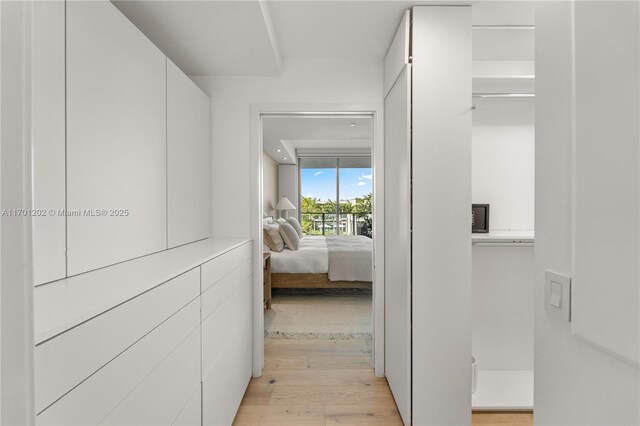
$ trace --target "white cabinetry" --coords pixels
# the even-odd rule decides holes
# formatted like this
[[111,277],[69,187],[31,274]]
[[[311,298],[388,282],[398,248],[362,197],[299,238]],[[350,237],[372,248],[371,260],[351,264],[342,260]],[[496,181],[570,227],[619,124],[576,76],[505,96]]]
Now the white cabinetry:
[[410,13],[406,12],[385,60],[385,88],[388,90],[385,97],[385,187],[393,189],[385,191],[385,217],[395,218],[386,223],[385,246],[385,373],[401,416],[406,424],[410,424],[411,410],[411,279],[411,212],[405,207],[411,204],[411,190],[410,186],[411,172],[411,137],[410,133],[411,121],[411,67],[409,63]]
[[252,323],[251,304],[246,302],[251,300],[251,245],[246,244],[223,256],[202,265],[202,358],[203,406],[203,424],[208,425],[231,424],[252,373]]
[[211,167],[210,144],[210,99],[171,61],[167,60],[167,198],[168,242],[169,248],[209,237],[211,229]]
[[[36,409],[40,411],[107,363],[154,328],[198,296],[200,287],[199,270],[193,269],[113,309],[107,311],[91,320],[71,329],[52,339],[44,342],[36,347],[35,359],[37,372],[36,383],[38,391],[36,397]],[[79,353],[77,348],[83,348]],[[113,333],[114,329],[120,332]]]
[[[252,373],[251,243],[247,241],[207,239],[171,250],[101,269],[36,288],[36,316],[48,322],[37,321],[38,343],[36,349],[37,424],[200,424],[202,417],[209,424],[231,424]],[[102,304],[102,291],[109,281],[128,281],[129,285],[111,287],[121,294],[111,300],[125,299],[107,308]],[[63,299],[83,294],[85,309],[76,311]],[[86,293],[72,292],[79,286],[90,287]],[[43,312],[43,296],[49,300],[47,312]],[[135,289],[139,294],[129,298],[128,289]],[[47,326],[57,333],[44,330]],[[65,311],[74,311],[72,317]]]
[[33,219],[34,245],[34,284],[43,284],[207,238],[211,230],[210,104],[208,97],[173,63],[107,0],[85,2],[44,1],[35,5],[33,40],[33,152],[34,208],[48,212]]
[[[107,209],[107,216],[88,216],[82,213],[67,218],[67,271],[69,276],[166,249],[166,57],[108,1],[93,2],[67,2],[67,208],[72,211],[87,209]],[[127,215],[111,215],[110,209],[128,209]]]
[[[385,217],[392,217],[397,222],[392,228],[391,237],[385,239],[385,253],[398,261],[391,266],[392,282],[387,279],[386,335],[393,346],[385,352],[390,378],[389,382],[398,407],[406,423],[421,424],[470,424],[471,358],[471,241],[470,216],[471,194],[471,8],[456,6],[414,6],[411,12],[411,65],[401,41],[406,39],[403,26],[387,55],[385,66],[387,95],[385,101],[385,178],[386,198]],[[406,205],[411,205],[411,218],[406,215]],[[390,277],[388,265],[384,272]]]

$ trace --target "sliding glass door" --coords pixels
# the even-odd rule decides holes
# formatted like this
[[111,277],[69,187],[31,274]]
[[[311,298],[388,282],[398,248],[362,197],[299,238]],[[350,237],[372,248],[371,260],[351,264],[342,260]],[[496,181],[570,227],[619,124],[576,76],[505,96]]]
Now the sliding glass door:
[[372,174],[370,157],[301,157],[299,161],[300,191],[300,216],[303,232],[308,235],[363,235],[371,237],[372,227]]

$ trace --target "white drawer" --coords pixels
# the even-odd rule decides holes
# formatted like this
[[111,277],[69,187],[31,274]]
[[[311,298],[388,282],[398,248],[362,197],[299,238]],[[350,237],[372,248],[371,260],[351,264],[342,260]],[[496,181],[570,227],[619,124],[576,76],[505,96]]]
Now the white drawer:
[[202,421],[202,390],[201,383],[198,381],[197,387],[193,389],[190,397],[185,406],[181,409],[180,413],[173,423],[174,425],[183,426],[201,425]]
[[202,283],[201,292],[205,291],[248,259],[251,259],[251,241],[245,244],[219,256],[216,258],[202,265]]
[[37,346],[35,352],[36,384],[36,406],[38,413],[96,371],[181,308],[199,295],[199,272],[197,268],[183,274],[74,328]]
[[132,346],[49,407],[37,417],[37,424],[68,425],[84,425],[97,424],[102,420],[157,367],[175,349],[193,332],[199,336],[198,330],[200,321],[200,300],[196,299]]
[[112,425],[171,425],[179,415],[181,410],[190,399],[194,388],[200,383],[200,334],[197,329],[177,348],[103,420],[99,424]]
[[203,320],[202,327],[202,371],[203,377],[207,376],[211,370],[217,363],[225,349],[234,338],[247,330],[249,334],[247,339],[251,340],[251,324],[252,320],[251,309],[251,278],[249,277],[239,284],[225,302],[218,307],[210,316]]
[[[228,425],[232,423],[243,397],[252,374],[252,359],[251,320],[241,323],[237,333],[232,338],[230,342],[224,349],[218,360],[203,381],[203,425]],[[242,312],[246,316],[250,310],[249,306],[246,312]]]
[[233,291],[250,276],[252,275],[252,266],[250,260],[247,260],[234,270],[208,289],[202,294],[202,319],[204,320],[210,315],[222,304],[223,304]]

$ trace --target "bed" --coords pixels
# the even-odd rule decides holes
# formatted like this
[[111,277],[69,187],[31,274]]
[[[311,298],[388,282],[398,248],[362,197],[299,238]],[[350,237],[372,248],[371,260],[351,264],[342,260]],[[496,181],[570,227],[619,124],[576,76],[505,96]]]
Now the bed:
[[300,241],[300,248],[296,251],[286,250],[271,253],[272,265],[271,284],[273,288],[371,288],[372,278],[372,240],[364,236],[305,236]]

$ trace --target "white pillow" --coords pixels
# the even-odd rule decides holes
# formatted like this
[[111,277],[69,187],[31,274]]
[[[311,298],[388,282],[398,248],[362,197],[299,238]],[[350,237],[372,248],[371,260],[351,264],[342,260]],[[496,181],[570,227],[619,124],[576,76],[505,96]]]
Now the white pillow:
[[279,226],[279,230],[280,234],[286,245],[290,250],[295,251],[299,249],[300,241],[299,237],[295,229],[289,223],[284,223]]
[[284,218],[277,218],[279,219],[275,219],[275,222],[279,224],[280,225],[288,223],[286,222],[288,221]]
[[273,251],[280,252],[284,249],[285,244],[280,234],[279,229],[279,225],[263,225],[263,240],[266,245]]
[[294,217],[290,217],[286,219],[287,223],[291,225],[295,230],[300,238],[302,238],[302,231],[301,226],[298,220]]

